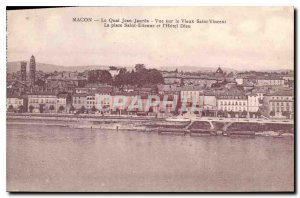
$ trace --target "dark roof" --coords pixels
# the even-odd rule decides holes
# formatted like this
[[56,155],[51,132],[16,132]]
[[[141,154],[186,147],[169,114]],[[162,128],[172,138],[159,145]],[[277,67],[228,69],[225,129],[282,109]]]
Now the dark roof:
[[294,96],[294,90],[279,90],[272,93],[267,94],[270,96]]
[[218,73],[223,74],[223,70],[219,67],[218,68],[216,71],[216,73]]
[[72,97],[86,97],[88,95],[85,93],[77,93],[72,95],[74,96]]
[[29,93],[28,96],[33,95],[52,95],[56,96],[56,93],[50,92],[32,92],[34,93]]
[[15,94],[7,94],[7,98],[17,98],[22,99],[23,97],[19,95]]

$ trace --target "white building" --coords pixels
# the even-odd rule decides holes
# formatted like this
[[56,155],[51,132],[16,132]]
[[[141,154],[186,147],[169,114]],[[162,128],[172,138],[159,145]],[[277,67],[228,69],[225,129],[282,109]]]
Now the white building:
[[101,112],[106,113],[110,112],[111,107],[112,103],[112,98],[110,93],[96,93],[95,96],[95,107]]
[[248,100],[248,112],[251,113],[249,112],[255,113],[259,110],[260,102],[259,104],[260,96],[257,94],[250,94],[247,96]]
[[[183,112],[185,112],[189,114],[194,114],[196,113],[195,109],[200,107],[200,94],[202,94],[202,90],[192,87],[183,87],[180,93],[181,110]],[[197,113],[199,113],[198,111]]]
[[244,78],[242,77],[238,77],[234,80],[236,81],[238,85],[240,85],[244,83]]
[[226,95],[221,95],[217,96],[217,105],[218,110],[227,111],[227,112],[231,111],[236,112],[248,111],[248,102],[247,97],[242,95],[238,96]]
[[259,86],[280,86],[284,85],[285,80],[279,77],[273,76],[263,76],[261,77],[257,77],[256,81],[256,85]]
[[10,107],[11,108],[13,109],[10,109],[12,111],[19,110],[20,106],[23,106],[24,104],[24,99],[22,97],[16,96],[8,96],[6,100],[6,109],[9,110]]
[[56,94],[50,93],[34,93],[28,95],[28,112],[41,112],[39,113],[46,112],[52,112],[56,111],[56,108],[57,98]]
[[91,94],[93,93],[89,94],[88,94],[86,98],[86,104],[87,102],[86,107],[88,109],[92,109],[94,105],[96,108],[96,105],[95,94]]
[[65,113],[68,112],[68,105],[67,107],[68,101],[68,94],[58,94],[57,98],[56,107],[57,112]]

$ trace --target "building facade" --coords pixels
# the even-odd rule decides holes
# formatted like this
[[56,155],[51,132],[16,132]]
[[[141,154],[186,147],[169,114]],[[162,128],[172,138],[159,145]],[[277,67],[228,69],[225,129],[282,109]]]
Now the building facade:
[[86,110],[87,107],[86,104],[87,94],[81,93],[77,93],[79,94],[74,94],[72,97],[72,104],[75,109],[76,110],[80,110],[83,106]]
[[267,103],[270,116],[270,117],[281,118],[285,118],[285,117],[289,118],[293,118],[294,116],[294,96],[293,91],[277,91],[277,92],[266,95],[265,99],[267,102],[265,103],[266,105]]
[[51,113],[56,112],[57,100],[57,95],[52,93],[34,93],[28,95],[28,112],[43,113]]
[[24,104],[24,99],[22,97],[18,96],[7,96],[6,103],[6,110],[9,111],[19,111],[21,110],[22,112],[21,107],[23,110]]

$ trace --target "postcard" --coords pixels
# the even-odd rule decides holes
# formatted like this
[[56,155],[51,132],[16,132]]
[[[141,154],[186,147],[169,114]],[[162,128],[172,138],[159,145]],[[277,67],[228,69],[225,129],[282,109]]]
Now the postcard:
[[7,7],[7,65],[6,83],[7,187],[8,192],[295,192],[294,95],[294,7],[71,7],[25,8],[16,10],[12,7]]

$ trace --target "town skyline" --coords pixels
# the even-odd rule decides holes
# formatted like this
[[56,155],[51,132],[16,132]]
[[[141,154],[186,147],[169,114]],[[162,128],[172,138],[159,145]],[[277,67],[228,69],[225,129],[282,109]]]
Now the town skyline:
[[[78,70],[79,71],[83,70],[82,71],[86,70],[85,68],[86,66],[87,70],[94,69],[107,69],[111,66],[116,66],[114,67],[122,68],[133,69],[136,64],[143,64],[148,67],[151,68],[161,70],[171,71],[177,69],[181,71],[201,72],[202,69],[203,71],[204,72],[213,71],[217,70],[215,69],[221,66],[224,71],[230,72],[235,71],[233,72],[255,71],[261,72],[270,71],[290,71],[288,70],[294,71],[294,67],[290,69],[288,68],[284,68],[278,69],[278,67],[271,68],[265,67],[260,67],[260,69],[251,69],[253,68],[249,67],[246,69],[242,69],[230,67],[225,66],[221,64],[219,65],[208,66],[176,65],[163,65],[159,66],[147,65],[143,63],[135,63],[131,65],[126,65],[118,64],[114,65],[104,64],[98,64],[92,65],[94,64],[80,65],[60,65],[49,63],[41,62],[37,61],[37,65],[39,66],[40,65],[42,69],[40,69],[42,71],[48,72],[57,70],[58,71],[74,71]],[[8,61],[7,64],[7,72],[15,72],[19,70],[20,64],[22,62],[30,63],[29,62],[31,61],[27,60],[21,60],[17,61]],[[37,70],[39,70],[39,69],[38,67]]]

